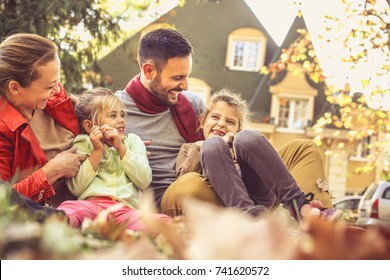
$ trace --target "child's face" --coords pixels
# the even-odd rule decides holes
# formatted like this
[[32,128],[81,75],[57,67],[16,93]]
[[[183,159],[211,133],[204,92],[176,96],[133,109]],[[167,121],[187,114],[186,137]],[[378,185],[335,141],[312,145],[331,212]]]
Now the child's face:
[[209,112],[205,118],[203,122],[203,126],[202,126],[205,139],[215,136],[223,136],[229,132],[235,132],[237,133],[240,129],[240,122],[241,116],[236,107],[229,105],[223,101],[219,101],[212,105]]
[[125,132],[126,122],[124,117],[125,115],[122,105],[120,102],[115,102],[114,106],[103,112],[102,113],[100,118],[99,119],[99,125],[100,127],[104,125],[105,124],[117,129],[119,134],[124,136]]

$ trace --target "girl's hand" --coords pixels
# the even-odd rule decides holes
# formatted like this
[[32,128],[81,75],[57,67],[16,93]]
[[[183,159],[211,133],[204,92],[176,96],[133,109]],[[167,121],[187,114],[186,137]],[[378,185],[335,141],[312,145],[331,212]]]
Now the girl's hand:
[[204,140],[200,140],[202,141],[195,141],[197,142],[193,143],[201,148],[204,142]]
[[89,137],[91,141],[94,148],[94,150],[99,151],[99,150],[103,151],[104,149],[103,133],[102,132],[99,126],[93,126],[89,135]]
[[108,144],[118,150],[123,143],[122,140],[122,138],[117,129],[110,126],[106,124],[104,124],[100,129],[107,144]]
[[236,134],[236,132],[231,131],[227,133],[223,136],[222,137],[225,141],[227,144],[231,144],[233,141]]

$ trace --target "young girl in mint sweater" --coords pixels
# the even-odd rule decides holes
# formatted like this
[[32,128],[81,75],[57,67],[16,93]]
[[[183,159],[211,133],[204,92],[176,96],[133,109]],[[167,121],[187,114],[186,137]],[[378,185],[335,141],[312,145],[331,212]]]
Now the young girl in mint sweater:
[[[77,135],[72,144],[77,147],[77,153],[83,154],[88,157],[81,165],[79,170],[74,178],[69,178],[66,183],[71,193],[78,197],[78,201],[66,201],[57,208],[64,211],[69,218],[70,225],[78,227],[86,217],[93,219],[102,211],[111,206],[120,204],[119,209],[114,212],[115,223],[128,223],[128,228],[134,230],[148,230],[140,220],[142,213],[139,209],[143,190],[147,190],[152,178],[152,172],[148,162],[145,145],[137,135],[131,133],[125,134],[126,123],[122,103],[108,88],[96,88],[85,92],[79,97],[75,108],[83,134]],[[153,214],[155,219],[169,222],[172,218],[161,214]]]

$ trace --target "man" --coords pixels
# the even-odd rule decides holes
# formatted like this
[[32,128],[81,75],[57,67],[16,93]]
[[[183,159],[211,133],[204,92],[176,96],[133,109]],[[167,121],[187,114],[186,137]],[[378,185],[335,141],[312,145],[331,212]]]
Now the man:
[[[151,154],[149,160],[153,174],[151,187],[155,195],[156,202],[162,213],[175,216],[183,213],[182,197],[189,196],[221,205],[224,205],[203,176],[196,173],[188,173],[176,180],[175,166],[176,158],[182,144],[203,139],[199,126],[198,120],[205,107],[203,101],[197,96],[186,91],[188,87],[188,80],[192,67],[192,45],[178,32],[171,29],[157,29],[146,34],[141,40],[139,46],[138,60],[141,72],[129,82],[125,89],[116,93],[124,103],[127,121],[126,133],[136,133],[143,139],[152,142],[148,148]],[[311,170],[318,167],[318,171],[312,174],[315,178],[308,183],[306,178],[311,176],[306,172],[301,176],[305,182],[301,183],[292,173],[302,190],[325,196],[322,200],[325,207],[330,207],[330,194],[321,191],[315,184],[316,179],[325,177],[323,170],[322,159],[317,150],[306,152],[316,144],[309,145],[305,142],[306,148],[302,148],[302,153],[295,153],[304,143],[296,143],[278,152],[286,154],[282,157],[288,164],[290,171],[294,168],[301,172],[299,165],[302,161],[301,155],[305,158],[303,162],[311,161]],[[318,172],[322,176],[317,177]]]
[[[198,117],[205,110],[205,105],[201,98],[187,91],[188,87],[188,78],[192,69],[192,55],[193,49],[190,43],[177,31],[170,29],[159,29],[148,33],[140,40],[138,59],[141,70],[140,74],[133,78],[127,85],[125,90],[116,93],[124,103],[125,107],[127,122],[126,132],[131,132],[139,135],[142,139],[152,141],[147,150],[151,153],[149,160],[153,173],[151,187],[154,191],[156,202],[162,212],[174,216],[182,213],[182,206],[178,198],[188,191],[192,193],[197,184],[204,184],[205,180],[196,174],[192,174],[170,186],[176,180],[175,164],[177,155],[182,144],[203,139],[203,135],[199,129]],[[218,197],[206,185],[204,190],[199,193],[201,199],[218,201]],[[205,191],[212,198],[203,197]]]

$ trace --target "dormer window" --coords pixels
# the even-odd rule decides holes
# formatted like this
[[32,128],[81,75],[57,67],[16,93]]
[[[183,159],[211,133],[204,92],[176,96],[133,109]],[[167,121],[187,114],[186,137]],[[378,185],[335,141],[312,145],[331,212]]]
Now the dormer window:
[[188,80],[188,90],[197,95],[207,104],[210,96],[211,94],[211,87],[204,81],[198,78],[193,77],[189,77]]
[[263,33],[259,30],[252,28],[241,28],[235,30],[229,34],[228,42],[228,46],[226,60],[226,67],[231,70],[243,71],[258,72],[264,64],[266,49],[267,40]]

